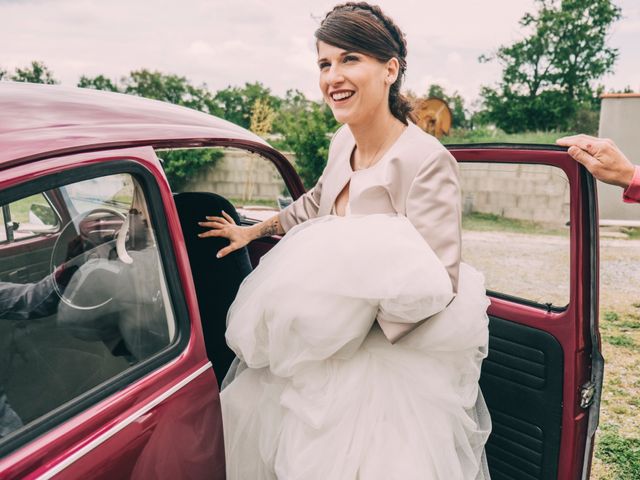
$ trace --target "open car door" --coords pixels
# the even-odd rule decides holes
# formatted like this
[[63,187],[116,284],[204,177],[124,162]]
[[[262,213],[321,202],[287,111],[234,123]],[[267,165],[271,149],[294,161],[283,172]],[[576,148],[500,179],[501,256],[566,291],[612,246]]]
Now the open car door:
[[488,312],[490,319],[489,353],[483,364],[480,384],[491,414],[493,428],[486,449],[492,479],[571,479],[588,478],[595,430],[597,426],[603,370],[598,331],[598,238],[595,182],[585,169],[570,158],[564,149],[550,146],[473,145],[449,147],[460,164],[463,208],[463,259],[484,273],[491,302]]

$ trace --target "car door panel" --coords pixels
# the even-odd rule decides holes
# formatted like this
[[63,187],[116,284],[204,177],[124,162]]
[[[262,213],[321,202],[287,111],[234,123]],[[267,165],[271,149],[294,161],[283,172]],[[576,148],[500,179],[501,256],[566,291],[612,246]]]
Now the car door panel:
[[554,336],[544,331],[489,315],[489,353],[483,364],[480,384],[486,401],[490,407],[492,422],[492,437],[486,447],[487,455],[490,462],[492,478],[556,478],[561,434],[563,383],[563,351],[561,345]]
[[593,214],[594,196],[588,184],[592,182],[583,169],[562,150],[552,147],[502,146],[461,146],[449,148],[459,162],[552,165],[562,169],[569,180],[570,200],[570,301],[565,308],[541,305],[489,291],[491,302],[488,311],[490,322],[489,353],[483,364],[480,384],[492,417],[493,430],[486,447],[487,455],[492,478],[517,479],[580,478],[585,450],[588,446],[587,429],[589,411],[580,406],[581,387],[591,380],[593,351],[590,325],[597,325],[597,303],[593,293],[597,288],[597,235]]

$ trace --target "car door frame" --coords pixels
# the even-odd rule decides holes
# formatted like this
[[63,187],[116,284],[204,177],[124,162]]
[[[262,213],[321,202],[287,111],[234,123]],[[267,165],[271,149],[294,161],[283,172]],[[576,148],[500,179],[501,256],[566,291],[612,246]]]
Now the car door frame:
[[[566,148],[548,145],[500,144],[476,144],[472,145],[452,145],[446,146],[459,163],[470,163],[543,164],[561,168],[567,176],[570,186],[570,282],[570,301],[566,309],[545,309],[525,300],[489,292],[491,303],[487,314],[537,328],[541,328],[559,340],[563,347],[564,359],[562,423],[557,478],[588,478],[592,456],[593,442],[598,423],[604,364],[598,329],[598,230],[597,197],[595,181],[585,168],[573,160],[566,152]],[[572,347],[570,351],[565,350],[566,345]]]
[[[99,451],[102,445],[114,444],[115,439],[144,419],[146,430],[152,428],[155,417],[162,417],[159,408],[168,409],[171,402],[179,409],[189,405],[184,393],[189,389],[200,392],[199,397],[208,400],[205,410],[212,410],[215,424],[211,428],[211,438],[220,444],[222,432],[218,391],[210,386],[217,384],[211,366],[206,356],[189,264],[175,207],[165,175],[151,146],[124,146],[118,149],[89,148],[90,152],[68,152],[64,155],[45,153],[42,157],[14,163],[0,170],[0,193],[11,192],[26,184],[61,183],[85,178],[83,171],[91,171],[90,177],[120,173],[136,174],[146,182],[143,186],[149,205],[163,262],[167,262],[164,271],[171,298],[178,336],[170,346],[131,369],[101,385],[51,412],[2,445],[4,457],[0,459],[0,471],[9,478],[49,478],[55,474],[69,475],[75,466],[94,455],[105,461],[114,461]],[[219,466],[216,478],[224,478],[224,450],[218,446],[212,467]]]

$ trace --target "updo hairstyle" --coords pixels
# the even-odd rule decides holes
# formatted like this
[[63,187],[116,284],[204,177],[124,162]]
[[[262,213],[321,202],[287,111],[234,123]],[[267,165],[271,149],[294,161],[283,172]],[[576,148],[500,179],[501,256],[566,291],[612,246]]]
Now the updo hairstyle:
[[394,22],[381,11],[380,7],[363,2],[348,2],[336,6],[326,16],[315,33],[316,39],[341,49],[357,52],[371,56],[382,62],[386,62],[395,56],[399,63],[399,73],[395,82],[391,85],[389,93],[389,105],[391,113],[404,124],[408,125],[407,117],[413,121],[411,102],[399,92],[407,66],[406,62],[407,48],[404,34]]

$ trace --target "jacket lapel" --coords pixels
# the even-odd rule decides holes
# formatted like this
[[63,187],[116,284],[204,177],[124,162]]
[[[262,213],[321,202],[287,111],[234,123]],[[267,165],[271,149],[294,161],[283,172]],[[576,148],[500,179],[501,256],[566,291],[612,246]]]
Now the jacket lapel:
[[323,179],[323,184],[318,216],[322,216],[330,214],[337,197],[351,178],[350,156],[355,144],[355,142],[350,132],[344,134],[335,139],[329,154],[327,170]]

